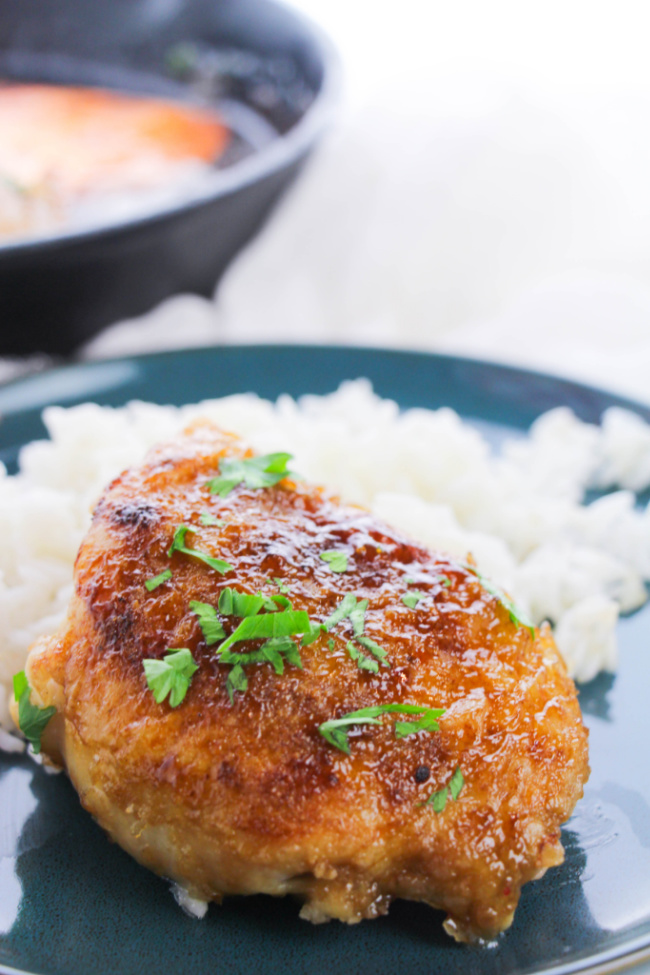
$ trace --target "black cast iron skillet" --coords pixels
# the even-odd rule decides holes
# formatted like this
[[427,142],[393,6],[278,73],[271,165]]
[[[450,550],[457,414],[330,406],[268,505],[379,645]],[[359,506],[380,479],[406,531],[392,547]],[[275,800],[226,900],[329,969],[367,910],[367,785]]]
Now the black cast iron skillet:
[[47,236],[0,243],[0,354],[18,354],[37,351],[65,354],[115,320],[141,314],[167,296],[181,291],[209,295],[233,255],[252,237],[303,164],[330,119],[337,95],[338,61],[329,43],[308,20],[272,0],[0,0],[0,79],[94,85],[218,105],[236,135],[227,154],[207,180],[192,190],[192,195],[135,218]]

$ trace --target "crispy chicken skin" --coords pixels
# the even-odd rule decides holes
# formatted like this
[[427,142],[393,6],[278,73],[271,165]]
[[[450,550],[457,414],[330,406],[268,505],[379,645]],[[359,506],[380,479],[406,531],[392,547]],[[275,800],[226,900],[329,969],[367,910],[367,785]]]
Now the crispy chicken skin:
[[[588,774],[587,739],[574,689],[547,627],[532,637],[466,567],[414,544],[358,507],[344,506],[321,489],[288,480],[268,489],[235,488],[225,498],[210,494],[205,482],[217,474],[221,456],[248,456],[239,439],[199,423],[177,442],[152,450],[143,466],[120,475],[101,497],[75,566],[75,593],[62,632],[34,646],[27,667],[33,702],[58,708],[43,737],[43,751],[67,769],[85,807],[112,837],[144,865],[184,886],[194,897],[217,901],[228,894],[297,894],[304,903],[302,916],[316,922],[336,918],[351,923],[385,913],[394,897],[422,901],[447,913],[446,930],[459,940],[491,939],[510,925],[522,885],[563,860],[560,830],[581,795]],[[369,600],[365,633],[387,651],[390,665],[375,674],[359,670],[345,648],[353,633],[348,619],[301,650],[303,669],[289,664],[281,676],[267,663],[246,666],[248,689],[230,701],[225,685],[229,669],[206,644],[191,599],[215,605],[226,585],[251,593],[277,594],[272,578],[280,577],[295,608],[322,622],[349,592]],[[393,714],[382,716],[380,726],[352,726],[349,757],[319,734],[320,723],[364,707],[396,702],[446,709],[437,732],[422,731],[396,739]],[[198,666],[184,701],[178,707],[156,702],[143,673],[143,658],[160,658],[175,647],[189,647]],[[235,567],[223,576],[183,553],[167,554],[177,525],[192,525],[191,545]],[[439,812],[424,801],[448,783],[458,767],[466,780],[460,795]],[[336,548],[348,552],[348,571],[335,573],[319,554]],[[428,596],[412,609],[402,602],[408,580]],[[173,579],[149,593],[143,583],[170,567]],[[199,520],[204,510],[225,523],[203,528]],[[229,634],[239,621],[224,616],[223,626]]]

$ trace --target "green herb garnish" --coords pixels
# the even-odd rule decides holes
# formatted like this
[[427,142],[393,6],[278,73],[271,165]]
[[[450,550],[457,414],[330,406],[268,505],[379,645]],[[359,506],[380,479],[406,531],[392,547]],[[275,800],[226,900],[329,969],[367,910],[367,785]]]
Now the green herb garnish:
[[434,732],[440,730],[437,719],[443,715],[446,709],[427,709],[425,713],[420,719],[410,722],[405,722],[397,721],[395,724],[395,734],[398,739],[404,738],[410,735],[421,731]]
[[435,812],[439,813],[443,811],[446,805],[449,789],[445,786],[444,788],[433,793],[423,805],[430,804]]
[[[380,725],[379,716],[386,713],[410,714],[425,716],[419,721],[414,723],[414,731],[424,730],[431,731],[439,730],[437,719],[444,713],[445,709],[431,709],[423,706],[404,704],[388,704],[368,707],[348,714],[340,718],[327,721],[319,726],[319,733],[331,744],[346,754],[350,754],[350,746],[348,738],[348,733],[345,729],[352,725]],[[404,730],[404,726],[409,727],[409,722],[397,722],[395,729],[397,737],[403,737],[413,732]],[[398,725],[401,731],[398,735]]]
[[218,519],[211,513],[207,511],[203,511],[200,516],[199,521],[202,526],[207,527],[223,527],[226,523],[224,520]]
[[35,754],[39,754],[41,750],[41,738],[44,730],[50,720],[56,712],[56,708],[52,706],[42,708],[32,704],[30,698],[31,690],[24,670],[13,676],[14,697],[18,705],[18,723],[21,731],[31,745]]
[[281,595],[266,596],[261,593],[253,594],[246,593],[227,587],[220,594],[218,606],[220,612],[224,615],[232,615],[242,618],[257,615],[263,608],[269,612],[277,612],[279,608],[291,609],[291,603],[285,596]]
[[412,590],[401,596],[401,600],[409,609],[414,609],[421,600],[425,598],[427,594],[421,591],[416,590]]
[[289,591],[289,587],[285,584],[281,578],[277,577],[274,577],[270,580],[268,580],[270,584],[274,583],[282,594],[288,595]]
[[452,580],[447,576],[440,576],[439,579],[441,581],[444,588],[449,588],[452,584]]
[[464,785],[464,778],[460,767],[457,767],[454,772],[447,786],[433,793],[422,805],[431,805],[436,813],[442,812],[446,805],[449,795],[454,802],[458,797]]
[[288,609],[292,609],[292,603],[284,594],[275,594],[270,597],[264,596],[264,606],[268,611],[273,612],[278,610],[278,608]]
[[226,636],[225,630],[218,618],[215,607],[209,604],[196,601],[191,601],[189,605],[191,610],[198,616],[201,629],[207,645],[210,646]]
[[247,459],[235,458],[225,458],[221,460],[219,467],[220,475],[208,481],[207,486],[210,492],[225,497],[237,486],[243,482],[246,487],[253,489],[267,488],[275,485],[288,476],[295,477],[294,473],[287,469],[287,463],[293,456],[288,453],[274,453],[266,455]]
[[298,648],[293,640],[289,636],[270,638],[257,650],[248,652],[239,652],[228,650],[222,652],[219,659],[221,663],[236,665],[243,665],[267,662],[272,664],[277,674],[282,675],[284,671],[284,660],[302,670],[302,662]]
[[347,593],[343,598],[339,605],[325,621],[322,625],[327,630],[331,630],[350,615],[357,605],[357,597],[352,593]]
[[248,686],[248,682],[243,669],[244,665],[263,663],[267,662],[272,664],[276,673],[281,676],[284,672],[284,661],[302,669],[302,662],[298,647],[289,637],[277,637],[267,640],[258,650],[247,652],[237,652],[227,649],[221,653],[219,659],[220,663],[231,664],[231,670],[226,682],[226,688],[232,704],[235,691],[245,692]]
[[323,623],[311,623],[309,634],[304,637],[302,642],[304,646],[311,644],[321,633],[330,631],[348,617],[352,621],[354,633],[363,632],[364,616],[369,600],[362,600],[358,601],[356,596],[352,593],[347,593],[337,607]]
[[[369,637],[363,635],[365,626],[365,616],[368,606],[368,599],[359,599],[352,593],[347,593],[332,614],[327,618],[323,624],[312,624],[312,632],[303,639],[303,646],[314,641],[318,636],[320,631],[330,631],[345,619],[349,619],[352,625],[355,640],[385,666],[390,666],[387,662],[388,653]],[[356,662],[359,669],[366,670],[373,673],[377,673],[378,669],[371,660],[350,642],[346,646],[349,656]]]
[[453,799],[456,800],[464,785],[464,777],[460,767],[457,767],[453,774],[449,784],[450,793]]
[[148,658],[142,661],[147,683],[157,703],[161,703],[169,694],[169,704],[173,708],[181,704],[185,697],[193,676],[198,668],[188,648],[171,648],[162,660]]
[[310,622],[307,613],[303,611],[285,610],[279,612],[248,616],[244,618],[235,630],[218,648],[219,655],[235,643],[250,639],[267,639],[287,636],[300,635],[310,632]]
[[343,598],[340,604],[328,618],[322,623],[323,628],[329,631],[345,619],[348,618],[352,624],[354,636],[357,637],[363,633],[365,624],[365,614],[368,607],[368,599],[358,600],[354,593],[347,593]]
[[365,619],[365,615],[368,605],[368,599],[364,599],[358,601],[354,608],[348,613],[348,617],[353,627],[353,633],[356,638],[358,638],[364,633]]
[[[284,661],[303,668],[298,647],[289,637],[309,632],[311,626],[307,613],[300,611],[294,611],[289,600],[283,595],[265,596],[261,594],[254,595],[240,592],[227,586],[220,594],[218,606],[221,614],[241,617],[241,622],[233,632],[217,649],[219,662],[232,667],[225,685],[232,703],[235,691],[245,692],[248,685],[243,665],[267,662],[271,663],[278,674],[284,673]],[[230,646],[247,639],[266,639],[265,643],[257,650],[246,652],[231,651]],[[259,615],[262,609],[268,610],[265,614]]]
[[197,530],[187,525],[181,525],[176,528],[172,543],[167,553],[170,558],[176,552],[178,552],[195,558],[221,574],[224,574],[233,570],[233,566],[229,563],[225,561],[211,557],[196,549],[190,549],[185,544],[185,538],[187,533],[193,533]]
[[166,569],[160,574],[145,581],[145,588],[150,592],[154,590],[172,578],[172,573],[170,569]]
[[256,615],[264,606],[264,597],[260,595],[255,595],[238,591],[229,587],[225,587],[220,594],[218,604],[219,612],[225,615],[233,615],[242,618]]
[[247,689],[248,683],[245,673],[241,664],[237,663],[231,668],[226,681],[226,688],[231,704],[234,700],[234,693],[238,691],[244,694]]
[[347,571],[348,565],[348,556],[345,552],[338,550],[328,550],[320,553],[320,559],[327,562],[332,572],[337,573],[343,573]]
[[306,635],[304,635],[301,642],[303,646],[307,646],[313,643],[323,632],[328,632],[324,624],[317,623],[310,621],[310,628]]
[[356,640],[385,666],[390,666],[387,662],[388,655],[386,650],[385,650],[369,637],[363,635],[358,637]]
[[521,626],[527,629],[534,640],[535,637],[535,625],[525,613],[517,608],[509,596],[508,596],[490,580],[479,572],[475,567],[468,563],[462,563],[465,568],[476,576],[483,587],[486,591],[500,602],[508,612],[510,621],[517,626]]
[[356,663],[359,670],[367,671],[377,675],[379,668],[379,664],[378,660],[368,657],[364,654],[350,640],[346,645],[347,652],[351,659]]

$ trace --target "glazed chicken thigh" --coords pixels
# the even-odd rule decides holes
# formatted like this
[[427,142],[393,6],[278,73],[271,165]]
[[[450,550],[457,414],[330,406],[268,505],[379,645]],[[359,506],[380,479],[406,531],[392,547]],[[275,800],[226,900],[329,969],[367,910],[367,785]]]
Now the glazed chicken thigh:
[[563,860],[559,826],[569,817],[588,776],[587,743],[575,692],[548,628],[531,631],[473,569],[411,542],[358,507],[346,506],[323,490],[282,475],[280,454],[256,462],[237,438],[198,423],[176,442],[152,450],[142,467],[120,475],[103,494],[77,558],[73,601],[61,632],[33,647],[27,668],[33,703],[58,709],[43,733],[43,752],[67,769],[84,805],[109,835],[143,864],[206,901],[233,894],[298,895],[304,917],[316,922],[335,918],[351,923],[384,914],[395,897],[424,902],[446,913],[445,929],[458,940],[491,939],[510,925],[522,885]]

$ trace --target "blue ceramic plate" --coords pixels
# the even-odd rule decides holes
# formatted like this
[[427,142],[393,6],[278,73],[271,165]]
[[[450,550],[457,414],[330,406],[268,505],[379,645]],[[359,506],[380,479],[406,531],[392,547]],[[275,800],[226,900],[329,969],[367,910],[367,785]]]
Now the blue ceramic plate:
[[[564,830],[566,864],[525,888],[512,929],[492,948],[459,947],[443,934],[440,915],[421,905],[395,903],[387,917],[350,928],[334,922],[317,928],[299,920],[295,902],[261,897],[228,900],[223,907],[212,907],[203,923],[190,919],[177,908],[165,882],[143,869],[109,841],[81,807],[65,777],[48,775],[25,758],[0,757],[0,970],[55,975],[141,975],[155,970],[170,975],[265,973],[313,975],[433,975],[507,975],[511,973],[617,972],[650,959],[650,772],[646,749],[649,736],[650,612],[647,608],[620,623],[621,667],[616,677],[601,676],[581,689],[581,704],[590,729],[592,776],[577,812]],[[479,424],[497,443],[504,433],[523,430],[542,412],[561,403],[571,406],[584,420],[598,420],[605,407],[622,402],[609,394],[549,377],[493,365],[427,354],[311,347],[230,347],[158,355],[63,368],[0,389],[0,456],[12,466],[20,445],[44,433],[38,414],[47,403],[73,404],[88,399],[113,406],[135,398],[175,404],[242,391],[255,391],[265,396],[330,391],[343,379],[367,375],[381,395],[394,398],[402,407],[448,405]],[[637,411],[650,420],[650,410],[638,405]]]

